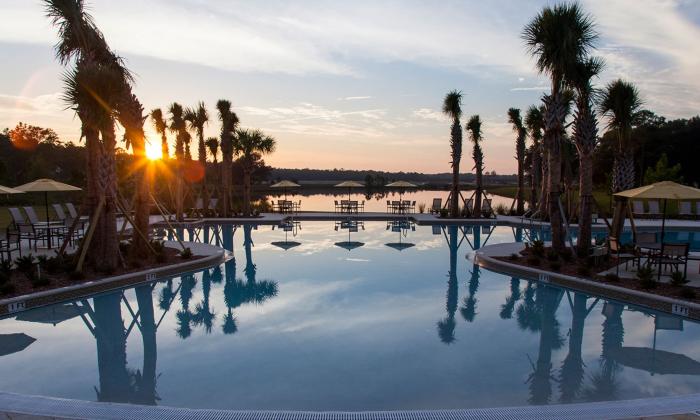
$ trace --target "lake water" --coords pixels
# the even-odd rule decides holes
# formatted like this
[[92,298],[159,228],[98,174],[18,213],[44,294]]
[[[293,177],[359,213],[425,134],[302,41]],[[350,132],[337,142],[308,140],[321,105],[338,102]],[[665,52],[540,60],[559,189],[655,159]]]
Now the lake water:
[[[523,232],[508,227],[482,228],[467,226],[416,226],[406,221],[353,223],[305,222],[285,227],[217,225],[198,232],[198,237],[231,249],[234,258],[222,265],[130,289],[32,311],[0,320],[0,390],[79,399],[201,408],[323,410],[440,409],[545,404],[652,397],[700,392],[700,324],[627,305],[480,269],[466,256],[482,245],[523,239]],[[18,338],[18,332],[35,339]]]

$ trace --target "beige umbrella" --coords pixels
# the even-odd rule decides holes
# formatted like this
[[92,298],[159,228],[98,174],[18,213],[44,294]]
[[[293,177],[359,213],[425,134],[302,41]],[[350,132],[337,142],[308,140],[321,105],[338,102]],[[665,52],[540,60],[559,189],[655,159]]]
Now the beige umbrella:
[[385,187],[394,188],[399,188],[400,198],[401,201],[402,199],[402,195],[405,189],[408,188],[415,188],[418,186],[414,184],[406,181],[396,181],[385,185]]
[[352,188],[359,188],[364,187],[364,184],[354,181],[345,181],[335,185],[335,187],[344,188],[348,188],[348,200],[350,200],[350,193]]
[[19,191],[19,190],[8,187],[7,187],[0,185],[0,194],[17,194],[24,193],[23,191]]
[[23,192],[43,192],[45,199],[46,220],[47,224],[49,222],[48,199],[48,192],[80,191],[83,189],[77,187],[50,179],[42,179],[38,179],[29,183],[14,188]]
[[287,191],[289,188],[293,188],[300,187],[300,185],[294,182],[288,180],[284,180],[270,186],[270,188],[280,188],[284,189],[285,201],[287,198]]
[[[680,184],[670,181],[663,181],[613,194],[618,197],[645,199],[658,199],[663,200],[663,211],[661,235],[661,253],[663,254],[667,200],[700,200],[700,189],[698,189]],[[661,272],[661,265],[659,265],[658,276],[660,280]]]

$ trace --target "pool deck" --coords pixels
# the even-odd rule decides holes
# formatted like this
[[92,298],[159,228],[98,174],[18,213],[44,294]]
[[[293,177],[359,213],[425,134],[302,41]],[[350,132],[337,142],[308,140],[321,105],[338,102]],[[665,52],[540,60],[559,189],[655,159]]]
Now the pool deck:
[[686,418],[696,416],[700,407],[700,394],[631,400],[575,404],[468,409],[413,411],[320,412],[296,411],[245,411],[177,408],[160,406],[147,406],[74,400],[0,392],[0,413],[11,419],[111,419],[161,419],[178,420],[183,419],[256,420],[265,419],[288,420],[363,420],[386,419],[406,420],[413,419],[430,420],[493,419],[613,419],[646,418],[662,416],[666,418]]

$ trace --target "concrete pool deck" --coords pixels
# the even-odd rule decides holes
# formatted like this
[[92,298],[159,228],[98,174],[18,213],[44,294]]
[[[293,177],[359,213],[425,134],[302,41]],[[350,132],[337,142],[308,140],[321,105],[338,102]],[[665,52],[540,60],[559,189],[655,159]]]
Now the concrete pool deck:
[[682,418],[677,416],[696,416],[700,407],[700,394],[619,401],[536,406],[442,410],[338,412],[277,411],[245,411],[179,408],[159,406],[147,406],[74,400],[17,394],[0,392],[0,413],[11,419],[30,419],[34,420],[51,418],[112,420],[117,419],[161,419],[178,420],[183,419],[256,420],[265,419],[288,420],[363,420],[386,419],[407,420],[411,419],[432,420],[491,419],[612,419],[645,418],[663,416],[667,418]]

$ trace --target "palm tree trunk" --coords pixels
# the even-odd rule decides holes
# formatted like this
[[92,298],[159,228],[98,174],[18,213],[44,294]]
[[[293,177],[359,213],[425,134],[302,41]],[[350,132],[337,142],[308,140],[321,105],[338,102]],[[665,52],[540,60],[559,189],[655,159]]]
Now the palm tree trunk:
[[552,234],[552,248],[558,251],[562,251],[565,247],[562,216],[559,206],[560,201],[561,175],[561,138],[563,130],[563,124],[566,114],[564,99],[561,93],[555,92],[551,96],[547,96],[543,99],[546,107],[545,116],[545,143],[548,147],[548,168],[549,172],[548,187],[548,202],[549,216]]
[[540,161],[541,167],[541,172],[539,201],[537,207],[540,214],[540,218],[544,219],[548,219],[548,196],[549,174],[549,153],[546,138],[540,148],[541,157]]
[[541,177],[541,159],[539,149],[539,147],[533,147],[532,155],[531,180],[530,185],[531,189],[530,202],[530,210],[537,208],[538,202],[538,192],[540,187]]
[[483,182],[482,165],[477,162],[476,175],[476,190],[474,202],[474,213],[473,218],[480,218],[481,216],[482,200]]
[[232,157],[227,154],[223,156],[221,169],[223,181],[223,195],[222,199],[223,203],[223,213],[224,217],[230,217],[231,211],[231,188],[232,176],[231,169],[232,161],[231,163]]
[[105,207],[99,219],[88,250],[89,260],[94,267],[101,271],[107,272],[112,271],[117,267],[119,251],[116,218],[116,203],[117,181],[115,154],[116,138],[114,128],[114,123],[110,122],[100,130],[102,137],[100,164],[99,171],[100,195],[105,197]]
[[518,161],[518,187],[516,195],[516,212],[520,215],[524,214],[524,165],[523,160],[521,157]]
[[152,289],[150,285],[147,284],[136,287],[135,290],[139,311],[139,316],[143,346],[143,370],[140,383],[138,389],[138,403],[142,404],[153,405],[157,404],[156,383],[157,342],[156,337],[157,330],[154,313]]
[[144,139],[134,139],[137,141],[131,140],[136,162],[138,168],[136,172],[136,185],[137,191],[134,206],[135,213],[134,218],[135,228],[132,235],[133,255],[137,257],[143,258],[148,256],[148,245],[145,238],[148,234],[149,227],[150,205],[150,165],[146,158]]
[[182,158],[178,158],[175,163],[176,167],[176,194],[175,203],[176,221],[183,221],[184,213],[184,183],[183,176],[184,178],[183,163],[184,163]]
[[579,203],[580,207],[579,211],[579,231],[577,243],[577,249],[579,256],[587,256],[591,245],[592,231],[591,232],[592,214],[592,195],[593,185],[592,181],[593,165],[592,154],[582,154],[580,157],[579,180]]
[[244,212],[246,216],[251,216],[251,173],[250,169],[246,167],[243,171],[244,181]]
[[459,185],[459,162],[453,163],[452,184],[452,199],[450,203],[450,217],[455,218],[459,217],[460,188]]

